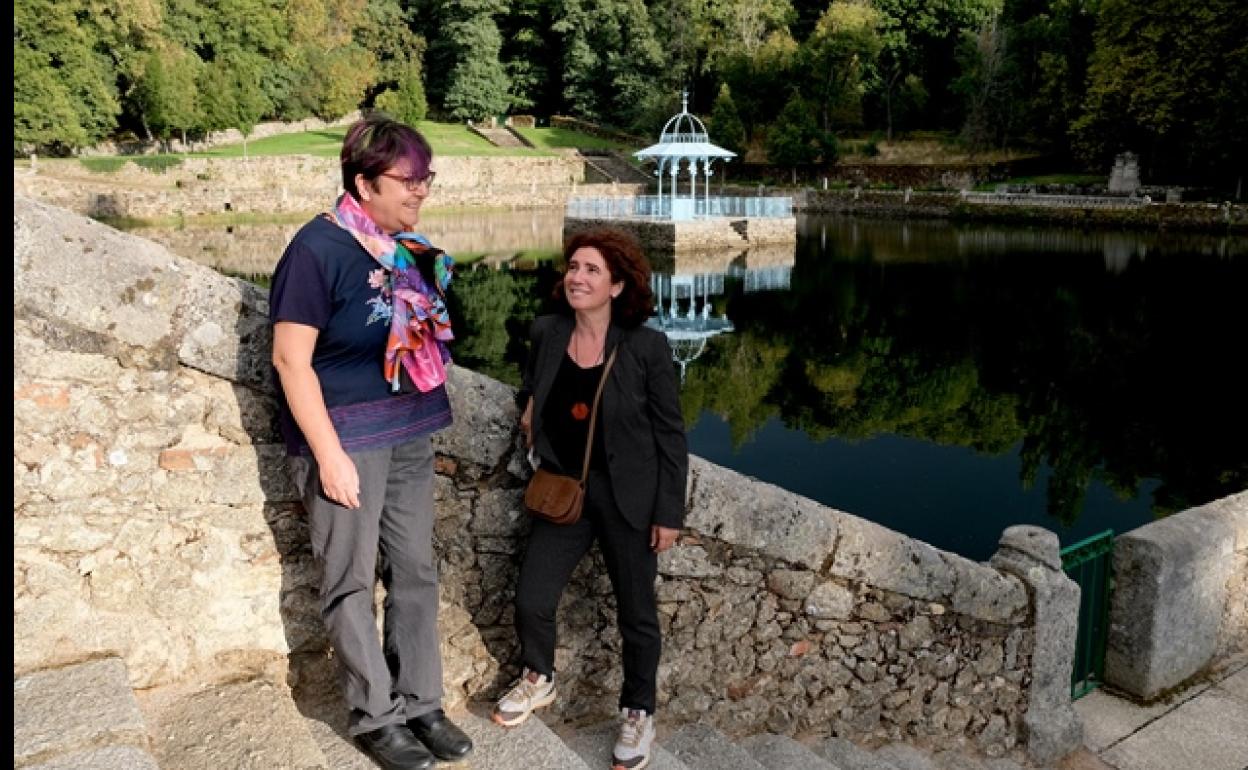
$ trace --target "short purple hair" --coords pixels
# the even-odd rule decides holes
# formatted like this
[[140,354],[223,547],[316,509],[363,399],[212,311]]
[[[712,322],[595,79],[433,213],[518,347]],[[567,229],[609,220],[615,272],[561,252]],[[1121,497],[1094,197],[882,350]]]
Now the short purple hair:
[[380,112],[374,112],[350,126],[343,143],[340,157],[344,189],[358,200],[360,196],[355,181],[356,176],[361,174],[370,182],[403,160],[409,161],[412,174],[419,178],[427,175],[432,157],[431,147],[419,131]]

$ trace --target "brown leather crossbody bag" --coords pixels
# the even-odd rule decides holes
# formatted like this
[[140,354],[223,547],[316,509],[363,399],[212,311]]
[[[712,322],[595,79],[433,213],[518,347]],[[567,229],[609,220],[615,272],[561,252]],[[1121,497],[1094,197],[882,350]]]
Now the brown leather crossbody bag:
[[579,479],[539,467],[530,480],[524,495],[524,503],[530,515],[556,524],[567,525],[573,524],[580,519],[584,500],[585,486],[590,464],[594,432],[602,393],[609,372],[616,358],[617,349],[613,350],[604,367],[593,402],[581,477]]

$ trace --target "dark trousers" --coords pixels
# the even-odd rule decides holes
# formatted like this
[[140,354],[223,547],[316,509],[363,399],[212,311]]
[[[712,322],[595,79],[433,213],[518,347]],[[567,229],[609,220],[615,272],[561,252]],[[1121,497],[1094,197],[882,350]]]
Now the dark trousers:
[[543,675],[553,676],[556,639],[556,611],[560,596],[578,563],[596,539],[603,555],[617,602],[617,620],[623,643],[624,680],[619,707],[642,709],[653,715],[655,709],[657,672],[661,649],[661,640],[654,589],[657,572],[657,557],[650,547],[650,530],[637,531],[623,517],[614,502],[610,480],[606,473],[592,471],[589,476],[582,519],[569,527],[534,519],[518,582],[515,606],[516,626],[525,666]]

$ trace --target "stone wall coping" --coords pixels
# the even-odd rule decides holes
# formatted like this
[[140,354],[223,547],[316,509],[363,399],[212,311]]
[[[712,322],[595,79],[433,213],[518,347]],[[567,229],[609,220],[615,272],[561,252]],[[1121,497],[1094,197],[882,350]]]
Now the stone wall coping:
[[1248,549],[1248,490],[1176,513],[1124,533],[1116,538],[1118,544],[1136,543],[1168,560],[1184,560],[1210,555],[1206,550],[1211,548],[1220,555],[1227,555],[1231,552]]

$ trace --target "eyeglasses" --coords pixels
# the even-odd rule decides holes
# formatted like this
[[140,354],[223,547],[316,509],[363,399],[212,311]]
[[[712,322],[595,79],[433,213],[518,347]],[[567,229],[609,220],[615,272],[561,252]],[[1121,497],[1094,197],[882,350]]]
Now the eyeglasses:
[[407,191],[412,192],[417,191],[422,185],[427,190],[431,188],[436,177],[436,172],[430,170],[426,176],[418,178],[416,177],[409,177],[390,172],[381,173],[379,176],[387,177],[400,182],[404,185]]

